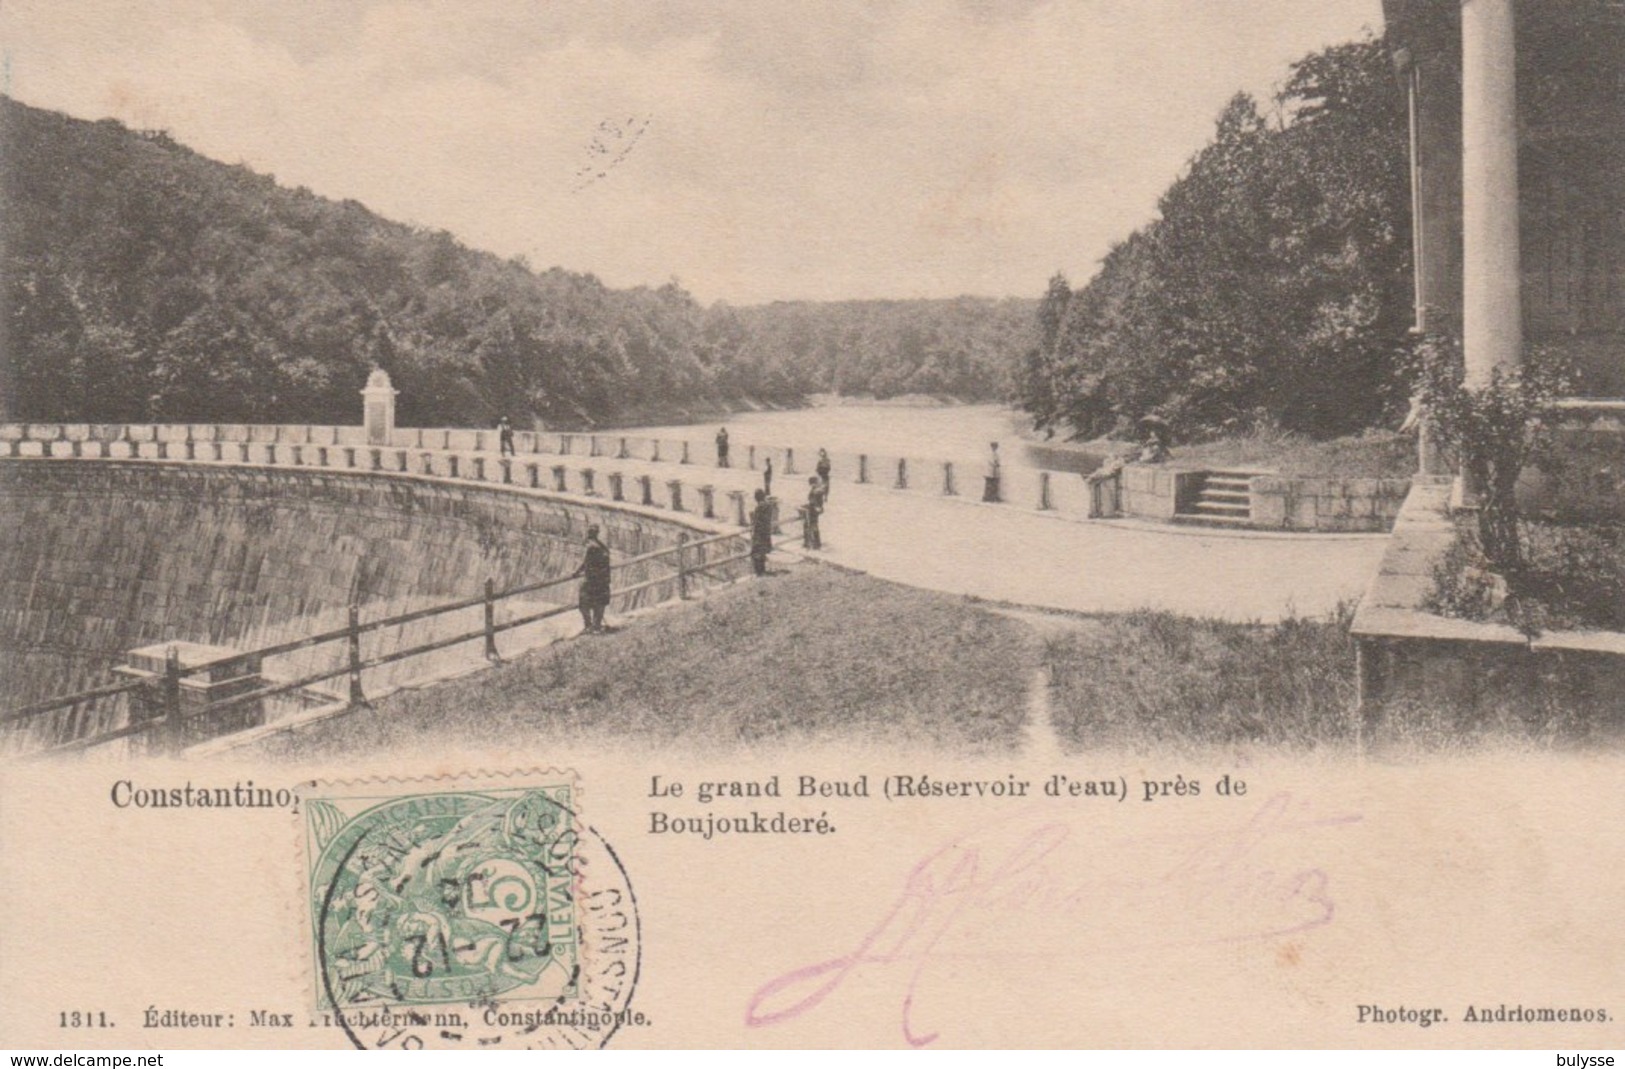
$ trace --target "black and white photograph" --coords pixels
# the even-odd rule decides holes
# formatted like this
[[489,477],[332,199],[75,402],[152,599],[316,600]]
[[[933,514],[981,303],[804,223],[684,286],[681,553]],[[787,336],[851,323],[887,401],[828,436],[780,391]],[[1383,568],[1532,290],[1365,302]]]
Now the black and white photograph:
[[1625,865],[1625,4],[1617,0],[699,0],[671,4],[534,0],[7,0],[0,10],[0,847],[0,1046],[31,1050],[914,1048],[1607,1050],[1625,1036],[1625,931],[1612,874]]

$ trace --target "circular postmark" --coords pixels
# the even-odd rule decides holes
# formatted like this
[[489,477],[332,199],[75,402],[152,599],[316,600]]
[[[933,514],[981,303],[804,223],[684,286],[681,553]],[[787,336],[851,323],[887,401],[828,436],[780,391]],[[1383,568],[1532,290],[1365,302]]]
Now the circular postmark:
[[321,1008],[358,1048],[577,1048],[602,1046],[635,1016],[629,1008],[641,965],[640,926],[630,880],[612,848],[569,807],[564,790],[473,790],[406,795],[377,802],[342,823],[315,859],[310,889]]

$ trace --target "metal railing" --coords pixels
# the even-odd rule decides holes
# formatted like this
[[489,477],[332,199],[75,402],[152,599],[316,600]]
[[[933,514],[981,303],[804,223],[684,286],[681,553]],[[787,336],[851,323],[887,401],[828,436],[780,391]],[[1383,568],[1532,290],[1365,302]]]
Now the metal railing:
[[[466,643],[481,641],[486,659],[499,662],[497,635],[577,610],[576,604],[564,603],[499,621],[496,610],[498,602],[575,582],[577,576],[569,575],[496,591],[493,580],[487,579],[480,594],[362,623],[358,604],[349,606],[347,626],[245,651],[226,663],[260,660],[342,641],[346,650],[343,665],[276,682],[212,702],[202,712],[182,713],[181,679],[221,666],[217,663],[184,667],[171,650],[163,671],[152,680],[135,679],[41,701],[0,714],[0,728],[27,724],[48,713],[150,689],[158,715],[134,718],[124,726],[23,753],[29,759],[76,752],[149,733],[168,733],[171,738],[181,738],[188,724],[232,709],[343,677],[348,679],[348,705],[368,706],[362,679],[364,671]],[[749,531],[731,531],[692,541],[680,533],[677,546],[633,556],[612,566],[612,574],[649,563],[676,557],[673,571],[612,592],[621,600],[668,583],[674,584],[677,599],[689,598],[694,578],[749,559]],[[360,639],[366,634],[476,607],[484,609],[481,627],[364,658]],[[730,542],[745,543],[745,551],[706,560],[708,546]],[[775,549],[791,539],[787,537],[775,541]],[[800,522],[800,517],[785,519],[786,525]]]

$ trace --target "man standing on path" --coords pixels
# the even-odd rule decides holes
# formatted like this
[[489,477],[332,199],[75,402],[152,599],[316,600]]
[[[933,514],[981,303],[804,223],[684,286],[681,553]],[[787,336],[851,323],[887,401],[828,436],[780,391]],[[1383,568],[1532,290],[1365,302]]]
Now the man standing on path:
[[815,466],[815,471],[822,483],[826,502],[830,492],[830,480],[832,469],[832,464],[826,449],[820,448],[817,462]]
[[729,439],[726,427],[721,427],[717,433],[715,440],[716,444],[717,466],[721,468],[729,468]]
[[584,633],[601,633],[611,630],[604,624],[604,614],[610,599],[611,575],[611,560],[608,548],[599,538],[600,528],[596,525],[589,525],[586,532],[585,554],[582,563],[570,577],[582,579],[579,595],[578,606],[584,622]]
[[1002,500],[1000,483],[1001,479],[1001,464],[998,441],[990,442],[990,453],[984,490],[983,501],[996,503]]
[[822,548],[819,518],[824,508],[825,498],[820,478],[813,476],[809,478],[809,491],[806,505],[802,508],[803,522],[803,539],[805,548],[817,550]]
[[514,433],[507,415],[502,415],[499,420],[497,426],[499,437],[499,456],[511,456],[515,454],[514,439]]
[[773,508],[765,490],[757,489],[755,493],[755,505],[750,515],[751,529],[751,539],[750,554],[754,574],[759,577],[765,576],[767,559],[773,547]]
[[763,488],[765,493],[770,496],[772,491],[773,465],[771,456],[767,456],[764,461],[763,474]]

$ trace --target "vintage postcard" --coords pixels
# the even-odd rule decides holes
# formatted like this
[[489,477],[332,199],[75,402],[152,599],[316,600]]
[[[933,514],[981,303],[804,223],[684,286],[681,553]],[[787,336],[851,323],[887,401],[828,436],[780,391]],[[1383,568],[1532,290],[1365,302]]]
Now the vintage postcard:
[[1615,0],[940,0],[863,3],[153,0],[7,0],[0,33],[0,1047],[55,1050],[737,1048],[1619,1048],[1625,1028],[1625,364],[1625,11]]

